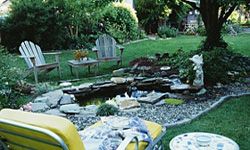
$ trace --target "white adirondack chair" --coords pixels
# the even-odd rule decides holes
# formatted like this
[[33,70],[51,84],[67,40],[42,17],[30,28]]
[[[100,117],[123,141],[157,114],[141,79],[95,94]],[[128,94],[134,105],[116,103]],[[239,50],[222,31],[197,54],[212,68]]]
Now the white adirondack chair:
[[[120,62],[122,65],[122,56],[124,49],[125,48],[121,46],[116,44],[116,42],[114,38],[106,34],[104,34],[100,36],[99,37],[96,41],[96,47],[92,48],[92,51],[96,52],[96,56],[98,61],[100,62],[111,61],[117,61],[118,65]],[[116,49],[117,47],[120,51],[120,56],[117,56],[116,53]]]
[[25,41],[23,42],[22,42],[19,48],[19,50],[22,56],[20,57],[24,58],[25,61],[28,66],[28,71],[31,72],[33,71],[35,78],[35,82],[38,83],[38,72],[49,72],[54,69],[55,69],[56,67],[60,77],[61,77],[59,61],[59,54],[61,54],[60,52],[46,53],[43,54],[50,55],[55,55],[55,62],[53,63],[46,63],[42,52],[40,47],[32,42],[30,41]]

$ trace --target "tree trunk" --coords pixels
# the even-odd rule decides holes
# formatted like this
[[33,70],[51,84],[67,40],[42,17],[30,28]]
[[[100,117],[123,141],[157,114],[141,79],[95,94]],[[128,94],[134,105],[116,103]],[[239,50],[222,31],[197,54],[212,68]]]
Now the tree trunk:
[[223,23],[219,20],[219,6],[216,1],[217,0],[201,0],[200,3],[200,10],[204,24],[206,29],[207,37],[205,41],[202,49],[205,50],[209,51],[215,47],[221,47],[225,48],[227,45],[223,40],[221,36],[221,31]]

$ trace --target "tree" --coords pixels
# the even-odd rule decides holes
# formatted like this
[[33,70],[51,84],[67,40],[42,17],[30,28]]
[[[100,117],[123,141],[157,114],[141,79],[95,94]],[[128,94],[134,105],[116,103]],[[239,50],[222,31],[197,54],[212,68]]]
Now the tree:
[[189,4],[196,9],[200,11],[202,18],[203,21],[205,26],[206,32],[207,37],[203,44],[202,50],[210,50],[214,48],[215,47],[220,47],[225,48],[227,47],[227,43],[223,40],[221,33],[221,32],[223,25],[231,14],[240,4],[244,4],[244,3],[248,5],[248,1],[250,0],[202,0],[198,1],[192,0],[184,0],[185,2]]

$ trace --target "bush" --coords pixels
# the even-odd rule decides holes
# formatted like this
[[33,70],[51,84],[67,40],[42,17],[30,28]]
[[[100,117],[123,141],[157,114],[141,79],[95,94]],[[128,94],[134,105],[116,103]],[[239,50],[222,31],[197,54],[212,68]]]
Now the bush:
[[178,30],[177,29],[166,26],[162,26],[158,28],[158,35],[162,38],[172,37],[176,37],[177,35]]
[[59,7],[54,5],[51,1],[37,0],[17,0],[12,2],[10,15],[6,17],[3,25],[0,30],[2,34],[2,44],[13,51],[16,51],[21,42],[25,40],[30,40],[34,42],[39,44],[42,48],[47,50],[51,49],[60,48],[62,47],[66,33],[65,34],[64,23],[63,25],[64,18],[61,18]]
[[138,31],[138,22],[135,13],[124,4],[122,3],[116,3],[114,4],[109,6],[105,8],[105,12],[103,16],[103,20],[104,26],[105,31],[116,39],[119,43],[123,43],[128,41],[130,40],[134,40],[139,38]]
[[199,26],[196,31],[200,36],[206,36],[206,30],[204,26]]
[[113,115],[117,113],[118,113],[118,108],[115,107],[115,106],[108,104],[104,103],[102,104],[98,107],[98,109],[96,115],[99,116],[106,116]]
[[0,46],[0,89],[0,109],[3,108],[7,107],[10,108],[18,108],[22,103],[21,104],[18,100],[21,94],[15,90],[15,88],[19,80],[20,81],[21,79],[23,74],[21,70],[12,66],[11,65],[11,64],[15,64],[16,58],[8,53],[6,51],[3,47]]

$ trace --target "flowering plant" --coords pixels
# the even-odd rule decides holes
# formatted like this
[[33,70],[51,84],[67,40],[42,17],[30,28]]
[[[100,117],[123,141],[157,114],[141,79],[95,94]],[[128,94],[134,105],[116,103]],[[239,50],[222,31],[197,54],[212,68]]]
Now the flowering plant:
[[74,52],[74,56],[75,60],[82,60],[80,59],[84,58],[88,56],[88,51],[86,50],[77,50]]

